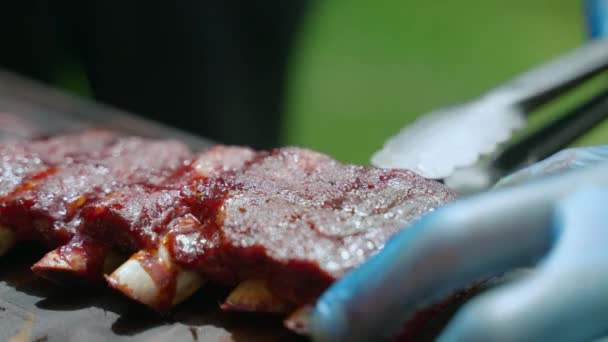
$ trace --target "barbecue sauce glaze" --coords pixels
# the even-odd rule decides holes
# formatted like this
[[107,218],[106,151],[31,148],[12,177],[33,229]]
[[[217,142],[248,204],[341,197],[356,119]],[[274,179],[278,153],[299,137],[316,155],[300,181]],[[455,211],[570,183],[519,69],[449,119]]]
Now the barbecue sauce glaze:
[[296,304],[311,303],[333,282],[377,252],[391,236],[425,214],[455,197],[445,186],[407,171],[389,170],[342,164],[323,154],[300,148],[283,148],[268,152],[255,153],[247,148],[218,146],[202,153],[188,163],[189,151],[180,147],[168,150],[164,142],[151,149],[149,141],[143,144],[131,141],[131,148],[117,148],[115,137],[95,139],[97,146],[89,149],[83,145],[75,151],[55,153],[53,158],[30,158],[24,151],[22,161],[31,161],[31,166],[21,167],[13,160],[5,160],[2,172],[16,178],[9,184],[0,186],[0,224],[17,229],[22,239],[38,238],[51,245],[68,244],[59,249],[62,256],[81,255],[91,278],[99,277],[100,263],[108,249],[119,249],[125,252],[148,251],[140,262],[166,295],[175,292],[175,272],[152,257],[160,244],[166,246],[173,261],[182,267],[198,271],[209,280],[231,285],[252,278],[264,278],[274,295]]

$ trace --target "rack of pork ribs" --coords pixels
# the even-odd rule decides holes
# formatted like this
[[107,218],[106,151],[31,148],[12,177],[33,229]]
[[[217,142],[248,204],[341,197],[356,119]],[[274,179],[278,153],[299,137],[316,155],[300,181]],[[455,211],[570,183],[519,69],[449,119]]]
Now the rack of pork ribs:
[[121,136],[108,131],[91,130],[25,141],[3,142],[0,147],[0,254],[4,254],[24,240],[39,242],[52,250],[31,268],[39,276],[62,284],[76,279],[103,282],[132,299],[163,313],[189,297],[207,281],[235,288],[221,306],[221,310],[285,313],[287,325],[296,330],[305,326],[307,309],[330,284],[377,252],[391,236],[435,208],[455,198],[454,194],[441,184],[403,170],[392,170],[343,164],[321,153],[293,147],[257,152],[245,147],[220,146],[195,154],[178,141]]

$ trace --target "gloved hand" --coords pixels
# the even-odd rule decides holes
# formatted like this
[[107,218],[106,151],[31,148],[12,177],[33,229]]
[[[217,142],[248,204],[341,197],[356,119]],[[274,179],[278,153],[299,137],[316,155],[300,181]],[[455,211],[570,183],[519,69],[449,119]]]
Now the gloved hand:
[[589,36],[593,39],[606,37],[608,34],[608,0],[585,0],[584,2],[585,6],[587,30]]
[[480,195],[459,200],[430,214],[389,241],[381,252],[331,287],[318,301],[312,320],[312,335],[319,340],[371,340],[375,337],[391,336],[401,328],[402,323],[412,312],[465,286],[478,279],[500,274],[512,269],[536,265],[534,272],[513,282],[493,289],[476,297],[459,310],[440,337],[444,341],[576,341],[593,339],[608,335],[608,200],[608,146],[568,150],[531,167],[502,182],[501,188]]

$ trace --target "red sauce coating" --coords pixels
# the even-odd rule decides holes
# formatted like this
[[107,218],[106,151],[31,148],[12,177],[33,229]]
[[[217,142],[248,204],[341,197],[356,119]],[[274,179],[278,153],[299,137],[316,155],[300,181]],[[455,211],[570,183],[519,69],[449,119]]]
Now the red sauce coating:
[[[69,243],[60,247],[57,251],[57,256],[61,259],[64,264],[70,265],[71,269],[70,275],[72,280],[76,276],[81,279],[87,280],[93,282],[97,282],[102,280],[102,272],[91,272],[91,270],[102,270],[104,266],[105,256],[109,247],[101,241],[91,239],[84,237],[74,237]],[[37,264],[32,269],[37,272]],[[42,269],[42,272],[47,272],[49,269]]]
[[172,306],[172,302],[175,295],[177,280],[177,273],[175,269],[168,267],[153,253],[143,252],[136,254],[136,258],[160,290],[159,291],[159,296],[156,300],[155,307],[158,311],[168,311]]
[[46,171],[59,165],[68,165],[76,160],[81,160],[93,152],[101,149],[111,144],[116,138],[114,134],[103,131],[88,131],[83,133],[63,135],[46,139],[41,139],[24,143],[20,142],[0,144],[0,198],[4,198],[10,194],[14,194],[22,184],[35,177],[38,182]]
[[81,215],[84,221],[81,232],[104,241],[109,241],[114,245],[128,252],[134,252],[140,249],[150,249],[156,247],[174,219],[181,217],[189,213],[189,209],[184,205],[180,203],[179,190],[169,189],[154,190],[148,187],[133,186],[126,187],[119,192],[114,193],[103,199],[87,205],[82,211]]
[[[192,198],[209,197],[207,193],[192,192],[193,184],[205,184],[220,175],[242,166],[255,155],[251,149],[240,147],[217,146],[200,154],[186,167],[180,169],[161,186],[147,186],[134,185],[121,188],[120,192],[114,193],[101,200],[92,203],[83,208],[81,215],[84,221],[80,233],[100,239],[127,251],[134,252],[141,249],[151,250],[157,247],[169,232],[186,232],[190,231],[201,232],[212,221],[217,209],[209,207],[191,205]],[[223,279],[224,275],[219,275],[217,279]],[[224,282],[231,282],[235,279],[231,278]],[[207,205],[212,201],[206,201]],[[223,270],[223,266],[217,268]]]
[[[90,241],[130,251],[153,250],[165,240],[171,256],[181,266],[200,271],[206,278],[223,283],[234,283],[251,278],[265,278],[273,294],[297,304],[311,303],[326,287],[378,251],[390,237],[425,214],[455,197],[445,186],[407,171],[388,170],[342,164],[323,154],[300,148],[286,148],[256,154],[248,148],[218,146],[200,154],[192,162],[185,164],[190,152],[178,143],[131,138],[118,140],[107,147],[79,154],[60,152],[62,144],[47,144],[49,160],[63,155],[64,162],[47,174],[51,164],[41,160],[42,168],[26,172],[0,203],[0,224],[17,227],[20,234],[55,244],[73,240],[64,249],[81,255]],[[150,275],[169,292],[163,303],[173,297],[175,276],[152,259],[141,260]],[[99,261],[90,259],[90,267],[99,268]],[[92,252],[93,259],[103,257]]]
[[378,251],[390,237],[425,214],[455,197],[445,186],[407,171],[387,170],[342,164],[323,154],[300,148],[285,148],[259,155],[243,169],[224,174],[206,183],[200,183],[193,193],[205,195],[190,196],[192,211],[208,213],[201,230],[170,231],[170,250],[175,260],[184,266],[198,269],[207,277],[217,280],[219,275],[228,275],[237,280],[266,276],[272,291],[277,295],[299,304],[313,301],[331,283]]
[[[137,138],[120,138],[108,146],[100,146],[98,133],[88,137],[94,140],[90,145],[97,145],[97,149],[82,151],[63,164],[56,166],[56,171],[34,182],[25,181],[26,186],[17,193],[11,193],[9,198],[0,204],[0,223],[15,230],[21,238],[40,240],[51,245],[64,244],[75,234],[77,227],[81,224],[80,209],[86,204],[107,196],[120,187],[131,184],[141,184],[160,185],[191,156],[187,147],[181,143],[170,141],[153,141]],[[49,157],[58,156],[60,150],[70,150],[60,144],[44,144],[49,150]],[[65,161],[67,153],[62,152]]]

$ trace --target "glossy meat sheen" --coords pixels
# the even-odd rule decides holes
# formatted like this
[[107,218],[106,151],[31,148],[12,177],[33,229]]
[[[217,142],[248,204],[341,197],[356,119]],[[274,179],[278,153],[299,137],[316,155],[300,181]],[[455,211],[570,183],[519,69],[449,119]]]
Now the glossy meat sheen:
[[258,156],[249,166],[236,173],[223,175],[211,189],[199,189],[207,194],[199,199],[199,207],[212,206],[218,211],[213,222],[199,231],[177,232],[173,239],[172,252],[179,263],[201,269],[204,275],[212,278],[219,273],[217,264],[226,266],[236,279],[265,276],[270,279],[268,283],[276,294],[297,303],[312,302],[330,283],[361,263],[382,247],[388,238],[425,214],[456,196],[444,186],[406,171],[388,170],[342,164],[323,154],[299,148],[286,148]]
[[[9,195],[7,200],[0,204],[0,223],[15,230],[22,238],[41,240],[51,244],[64,243],[73,236],[76,228],[80,222],[79,211],[85,204],[108,195],[116,188],[129,184],[141,183],[159,185],[178,168],[183,166],[184,161],[191,156],[187,147],[181,143],[170,141],[153,141],[136,138],[122,138],[107,148],[97,149],[81,157],[79,156],[72,162],[59,165],[48,176],[32,182],[16,194]],[[52,148],[50,155],[56,154],[58,150],[68,148],[58,143],[57,147],[46,145]]]
[[105,147],[112,143],[115,139],[115,134],[103,131],[89,131],[84,133],[64,135],[47,139],[40,139],[25,143],[15,142],[0,144],[0,200],[19,189],[20,185],[24,188],[31,185],[27,181],[35,177],[37,181],[54,172],[53,167],[69,164]]
[[[225,172],[239,168],[247,161],[253,157],[254,153],[251,149],[242,147],[216,146],[196,156],[191,164],[181,169],[163,184],[154,186],[146,185],[135,185],[123,187],[101,200],[86,206],[81,213],[84,220],[82,233],[99,238],[117,245],[126,251],[136,251],[140,249],[154,249],[168,231],[180,231],[184,229],[201,229],[192,225],[197,219],[191,220],[192,209],[185,200],[184,190],[199,182],[204,182],[208,179],[219,175]],[[205,215],[197,215],[202,221]]]
[[81,215],[84,221],[82,233],[113,244],[125,251],[133,252],[139,249],[154,248],[158,243],[160,238],[169,227],[172,220],[185,215],[189,213],[189,208],[181,203],[179,190],[171,189],[154,189],[138,186],[131,186],[83,208]]
[[[248,148],[217,146],[199,155],[186,165],[183,161],[191,156],[182,144],[168,141],[151,141],[134,138],[122,138],[108,147],[77,154],[62,152],[66,144],[47,144],[46,161],[39,157],[40,171],[33,172],[0,202],[0,224],[16,229],[21,238],[34,238],[53,244],[63,244],[72,238],[72,242],[58,253],[79,251],[92,266],[83,271],[98,277],[99,263],[107,248],[119,248],[127,251],[154,250],[164,241],[174,261],[183,267],[200,271],[204,277],[218,282],[233,283],[253,278],[264,279],[273,294],[297,304],[311,303],[327,286],[379,250],[390,236],[431,210],[454,198],[454,194],[442,185],[406,171],[387,170],[342,164],[323,154],[300,148],[286,148],[257,154]],[[103,246],[99,249],[86,247],[96,243]],[[25,156],[23,161],[34,160]]]

